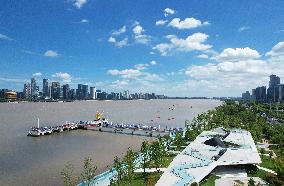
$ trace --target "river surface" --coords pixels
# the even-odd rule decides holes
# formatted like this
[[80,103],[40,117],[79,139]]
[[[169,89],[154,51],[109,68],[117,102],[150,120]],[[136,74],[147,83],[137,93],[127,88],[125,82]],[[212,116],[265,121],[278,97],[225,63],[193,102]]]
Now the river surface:
[[26,136],[27,132],[31,126],[37,125],[37,118],[40,118],[40,125],[45,126],[50,126],[63,124],[67,121],[93,120],[97,111],[104,112],[105,117],[115,123],[135,123],[146,124],[165,127],[183,127],[186,119],[190,120],[198,114],[214,108],[222,103],[216,100],[131,100],[129,101],[80,101],[68,103],[0,103],[0,186],[22,185],[26,186],[41,185],[62,185],[60,173],[65,164],[70,161],[73,165],[75,174],[79,175],[82,168],[82,162],[85,157],[91,157],[98,167],[98,173],[107,169],[113,162],[114,156],[122,156],[129,147],[138,150],[143,140],[146,140],[150,138],[116,134],[103,133],[92,131],[79,130],[35,138]]

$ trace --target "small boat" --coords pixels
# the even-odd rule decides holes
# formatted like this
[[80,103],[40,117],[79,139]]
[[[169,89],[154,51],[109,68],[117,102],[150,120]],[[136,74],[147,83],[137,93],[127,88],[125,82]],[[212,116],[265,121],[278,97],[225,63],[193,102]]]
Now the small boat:
[[29,130],[27,135],[30,136],[39,137],[37,136],[42,136],[46,134],[46,131],[42,128],[39,127],[39,119],[38,117],[37,126],[38,127],[31,127],[31,130]]

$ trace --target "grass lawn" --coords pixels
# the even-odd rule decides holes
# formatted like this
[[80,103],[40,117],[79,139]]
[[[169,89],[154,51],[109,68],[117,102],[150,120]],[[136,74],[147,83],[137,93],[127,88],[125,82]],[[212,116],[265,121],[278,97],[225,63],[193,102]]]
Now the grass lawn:
[[262,156],[261,158],[262,160],[262,164],[261,162],[260,166],[266,168],[273,170],[275,170],[275,163],[273,159],[272,159],[268,156]]
[[211,175],[208,177],[200,183],[200,186],[215,186],[215,180],[219,178],[220,177],[213,175]]
[[263,179],[264,181],[265,179],[266,171],[260,170],[259,170],[255,173],[249,173],[247,174],[249,178],[250,177],[259,177]]
[[[162,174],[163,173],[159,173],[155,172],[156,173],[148,173],[147,175],[147,179],[145,184],[145,176],[144,178],[143,173],[137,173],[136,172],[135,177],[131,185],[134,186],[154,186],[157,182],[161,176]],[[124,180],[119,183],[119,185],[120,186],[128,186],[130,185],[128,181],[129,180]],[[111,184],[111,186],[113,186],[118,185],[118,184]]]
[[[173,160],[176,156],[176,154],[165,154],[164,159],[163,165],[160,167],[165,168],[169,166],[169,165]],[[149,167],[151,168],[155,168],[154,162],[151,162]]]

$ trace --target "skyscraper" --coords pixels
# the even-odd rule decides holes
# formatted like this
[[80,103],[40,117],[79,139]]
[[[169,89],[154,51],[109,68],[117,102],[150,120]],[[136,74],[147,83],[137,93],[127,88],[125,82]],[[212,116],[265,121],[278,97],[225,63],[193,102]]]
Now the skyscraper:
[[44,98],[49,97],[49,88],[48,79],[43,79],[43,87],[42,91],[43,95]]
[[90,87],[90,99],[96,99],[97,98],[96,89],[95,87]]
[[51,91],[51,95],[52,99],[57,100],[55,99],[60,99],[61,90],[60,85],[60,83],[59,82],[52,82]]
[[275,92],[276,89],[275,88],[279,83],[280,85],[280,78],[277,76],[272,74],[271,76],[270,74],[269,88],[267,90],[267,100],[270,102],[274,102],[278,101],[277,96],[277,92]]
[[65,84],[64,86],[63,84],[63,99],[68,100],[66,99],[70,99],[69,94],[70,88],[69,84]]
[[255,92],[256,100],[261,102],[265,102],[266,100],[266,87],[264,86],[260,87],[257,87],[255,90]]
[[31,99],[31,87],[30,83],[26,83],[25,82],[23,92],[25,100],[26,99]]
[[78,84],[78,90],[77,88],[76,93],[77,99],[84,100],[84,99],[88,99],[88,85]]
[[31,96],[33,99],[37,98],[38,94],[38,88],[36,84],[36,80],[33,76],[33,78],[31,78]]

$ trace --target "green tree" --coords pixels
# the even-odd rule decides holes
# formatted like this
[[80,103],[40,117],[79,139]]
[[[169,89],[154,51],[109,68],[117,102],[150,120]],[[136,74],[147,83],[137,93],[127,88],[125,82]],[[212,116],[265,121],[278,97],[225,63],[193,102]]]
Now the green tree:
[[116,182],[118,183],[119,186],[119,181],[120,183],[121,179],[122,181],[125,175],[124,166],[123,160],[122,162],[117,156],[114,158],[114,168],[116,171],[116,175],[117,179],[113,181]]
[[250,178],[248,182],[248,186],[255,186],[255,180],[254,182],[253,178]]
[[73,176],[73,167],[71,163],[67,163],[61,172],[61,175],[63,179],[64,186],[75,186],[76,184],[75,178]]
[[135,162],[136,158],[136,154],[133,150],[129,148],[124,158],[124,162],[126,163],[126,177],[128,181],[129,185],[132,185],[132,183],[134,179]]
[[[143,141],[141,147],[141,154],[142,160],[141,165],[143,169],[144,178],[146,178],[146,168],[148,168],[150,164],[150,146],[148,142],[147,141]],[[145,180],[146,182],[146,179]]]
[[83,171],[81,175],[81,177],[83,181],[85,184],[85,185],[89,186],[90,185],[92,180],[94,179],[97,168],[97,166],[95,165],[93,165],[92,159],[89,157],[88,157],[84,159],[84,164]]
[[177,150],[180,150],[182,145],[185,145],[185,141],[183,137],[182,136],[182,132],[177,132],[174,140],[174,144],[177,146]]

